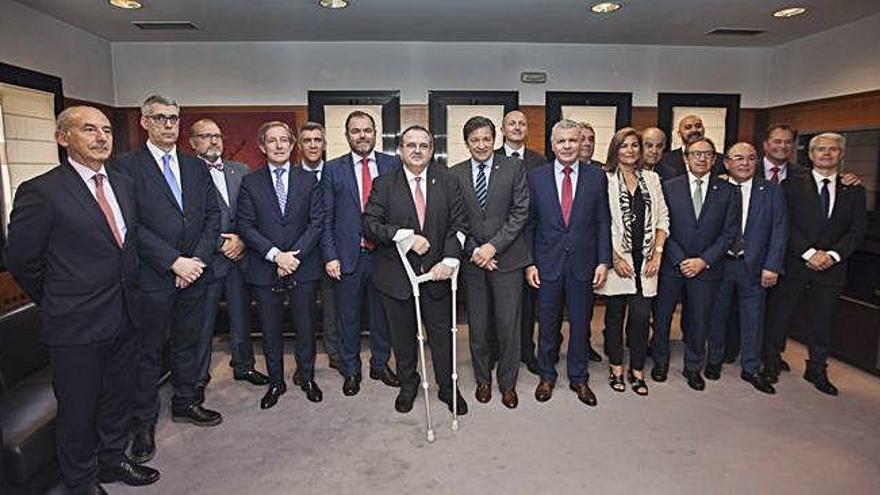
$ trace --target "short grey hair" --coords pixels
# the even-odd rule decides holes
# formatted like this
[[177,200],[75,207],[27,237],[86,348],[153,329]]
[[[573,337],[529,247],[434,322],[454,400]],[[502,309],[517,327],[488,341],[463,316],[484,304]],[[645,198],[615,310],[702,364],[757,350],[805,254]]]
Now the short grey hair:
[[553,125],[551,132],[551,141],[558,131],[563,130],[578,129],[582,129],[583,125],[580,123],[570,119],[562,119]]
[[73,114],[80,109],[84,107],[80,106],[73,106],[65,109],[57,116],[56,121],[56,131],[60,132],[65,133],[69,130],[72,124],[71,122]]
[[171,106],[173,106],[179,109],[180,107],[175,99],[159,94],[152,94],[145,99],[141,106],[141,116],[147,116],[151,114],[151,105],[156,104]]
[[812,153],[819,140],[824,139],[835,141],[839,148],[840,148],[841,152],[845,152],[846,146],[846,140],[844,136],[840,134],[831,132],[825,132],[817,135],[810,139],[808,146],[809,153]]
[[592,132],[595,136],[596,133],[593,127],[590,123],[585,121],[582,121],[578,123],[582,129],[588,130]]

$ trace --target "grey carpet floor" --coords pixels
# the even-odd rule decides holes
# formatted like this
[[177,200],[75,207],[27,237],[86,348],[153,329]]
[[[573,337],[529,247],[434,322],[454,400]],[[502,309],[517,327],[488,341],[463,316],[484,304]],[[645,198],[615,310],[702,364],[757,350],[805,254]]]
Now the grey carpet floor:
[[[473,398],[474,387],[465,330],[459,333],[461,387],[471,409],[456,432],[450,430],[451,418],[432,383],[431,402],[437,441],[428,445],[424,438],[424,402],[420,395],[412,412],[403,416],[394,411],[395,390],[367,378],[358,397],[343,397],[341,376],[327,368],[327,355],[319,354],[316,379],[324,391],[324,402],[312,405],[288,380],[293,368],[292,354],[286,353],[288,391],[275,408],[262,412],[257,405],[265,389],[233,381],[224,341],[218,341],[206,405],[224,413],[224,423],[211,429],[171,423],[168,409],[169,385],[162,388],[163,407],[157,431],[158,456],[149,464],[161,470],[162,479],[151,487],[133,488],[117,484],[105,486],[111,494],[375,494],[384,493],[479,494],[607,493],[714,494],[880,494],[880,379],[833,360],[829,375],[842,391],[838,398],[825,397],[802,379],[805,349],[791,341],[785,356],[794,369],[781,377],[776,396],[764,396],[739,379],[739,366],[726,365],[720,382],[708,382],[706,392],[691,391],[681,376],[682,344],[675,342],[669,382],[660,385],[649,381],[650,395],[646,398],[613,392],[607,385],[607,362],[591,365],[591,384],[600,402],[597,408],[586,408],[566,386],[563,355],[556,392],[549,402],[541,404],[533,399],[537,378],[522,367],[518,387],[520,406],[507,411],[495,389],[490,404],[478,404]],[[601,349],[598,334],[593,341]],[[257,368],[264,369],[261,356]]]

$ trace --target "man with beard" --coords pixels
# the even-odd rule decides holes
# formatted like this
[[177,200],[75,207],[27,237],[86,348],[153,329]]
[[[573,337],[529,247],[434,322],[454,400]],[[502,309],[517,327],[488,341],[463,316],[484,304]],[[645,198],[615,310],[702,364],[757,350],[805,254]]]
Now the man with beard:
[[[681,139],[682,147],[664,153],[660,161],[656,166],[655,170],[664,181],[680,175],[686,174],[687,169],[683,150],[690,141],[701,139],[705,136],[705,130],[701,117],[694,115],[687,115],[680,120],[677,131]],[[711,175],[716,176],[725,173],[722,153],[717,153],[711,168]]]

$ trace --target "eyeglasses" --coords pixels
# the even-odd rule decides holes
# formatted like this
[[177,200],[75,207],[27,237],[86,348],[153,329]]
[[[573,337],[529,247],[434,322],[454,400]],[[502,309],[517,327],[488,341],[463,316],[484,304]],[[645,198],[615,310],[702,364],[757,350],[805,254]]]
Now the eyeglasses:
[[217,140],[222,140],[224,135],[220,134],[216,134],[204,133],[202,134],[197,134],[194,136],[200,139],[208,141],[216,139]]
[[168,123],[175,125],[179,123],[180,117],[176,115],[154,114],[154,115],[147,116],[156,123],[160,125],[165,125]]
[[728,157],[728,159],[735,163],[757,162],[758,159],[756,155],[751,155],[747,156],[741,155],[735,155],[731,157]]
[[712,151],[690,151],[689,150],[688,155],[694,158],[713,158],[716,152]]

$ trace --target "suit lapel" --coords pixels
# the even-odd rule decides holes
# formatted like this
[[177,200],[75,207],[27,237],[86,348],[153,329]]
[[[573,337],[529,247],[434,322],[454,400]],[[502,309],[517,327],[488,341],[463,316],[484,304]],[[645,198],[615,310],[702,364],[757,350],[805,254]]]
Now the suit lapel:
[[134,230],[129,226],[132,226],[136,220],[134,216],[133,198],[128,195],[128,190],[121,186],[117,187],[118,182],[117,173],[108,171],[108,180],[109,180],[118,204],[122,213],[124,222],[127,227],[124,241],[124,246],[128,245],[130,234]]
[[743,233],[743,237],[746,237],[750,230],[752,230],[753,220],[757,220],[758,216],[758,212],[762,210],[766,201],[765,196],[767,193],[767,186],[765,181],[756,177],[753,181],[748,208],[746,222],[746,227]]
[[288,174],[288,191],[286,199],[286,203],[283,216],[286,218],[290,215],[293,208],[294,199],[296,187],[298,187],[298,183],[296,184],[293,182],[300,180],[294,178],[295,174],[293,165],[291,165]]
[[585,205],[587,194],[587,175],[586,170],[587,166],[581,162],[578,167],[577,175],[577,179],[574,191],[574,196],[572,204],[572,210],[570,214],[569,225],[575,224],[576,219],[580,218],[581,214],[585,213]]
[[[275,190],[274,181],[275,175],[274,177],[272,166],[267,163],[263,173],[265,186],[267,189],[267,198],[271,198],[270,200],[273,206],[272,210],[276,216],[280,219],[282,218],[282,212],[281,212],[278,200],[278,196]],[[289,199],[289,191],[288,193],[288,201]]]
[[492,200],[494,190],[498,188],[494,185],[498,182],[498,176],[501,172],[501,165],[498,159],[493,159],[491,170],[487,187],[487,199],[486,203],[488,207]]
[[[156,184],[164,193],[166,197],[182,215],[182,212],[159,166],[148,149],[145,144],[140,150],[138,154],[138,158],[141,163],[141,166],[145,168],[147,175],[153,179]],[[179,168],[182,168],[178,159]]]
[[97,224],[99,228],[105,235],[108,241],[118,248],[119,247],[107,221],[97,201],[76,171],[71,165],[65,163],[64,167],[63,182],[64,186],[83,208],[87,212],[89,217]]
[[[410,221],[415,230],[419,230],[417,209],[416,209],[413,195],[410,189],[404,169],[403,165],[397,172],[397,179],[398,184],[396,188],[392,189],[393,190],[405,191],[406,195],[406,199],[404,199],[404,203],[408,206]],[[427,210],[426,212],[426,225],[427,223]]]
[[562,214],[560,198],[561,196],[561,192],[556,184],[556,172],[555,163],[551,163],[549,169],[549,173],[546,177],[549,181],[547,189],[551,194],[551,201],[555,204],[554,211],[557,213],[556,218],[559,225],[565,228],[565,223]]
[[[362,212],[362,208],[360,194],[357,182],[357,178],[354,170],[355,164],[353,158],[349,152],[347,163],[348,163],[347,170],[344,171],[343,176],[352,198],[358,210]],[[378,168],[378,159],[377,161],[377,170]]]

